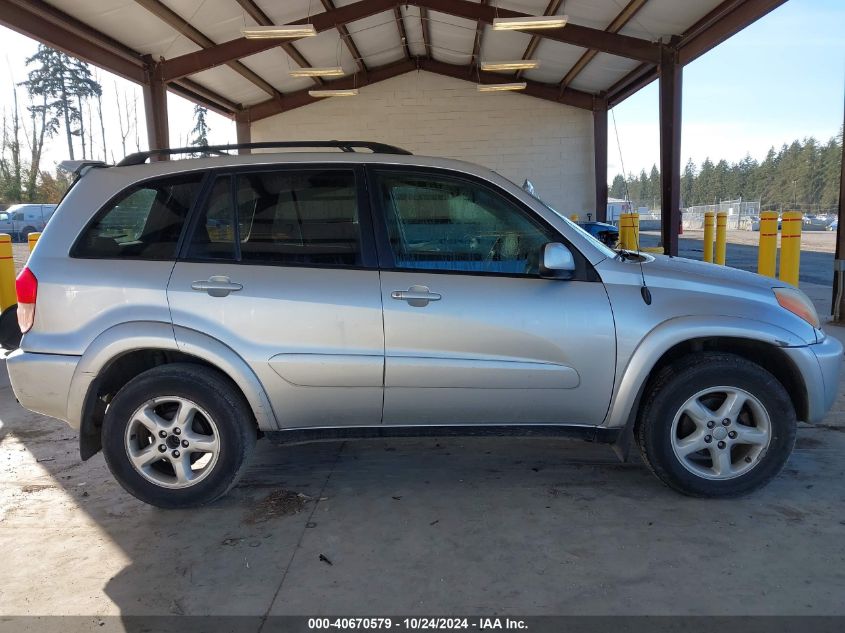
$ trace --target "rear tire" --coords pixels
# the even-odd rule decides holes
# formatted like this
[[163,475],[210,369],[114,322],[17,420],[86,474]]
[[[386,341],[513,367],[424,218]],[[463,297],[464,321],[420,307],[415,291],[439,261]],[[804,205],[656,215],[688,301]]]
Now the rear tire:
[[701,353],[685,357],[661,370],[645,393],[637,431],[637,439],[644,460],[653,472],[670,487],[684,494],[701,497],[731,497],[746,494],[762,487],[777,475],[786,463],[794,446],[797,422],[794,407],[783,385],[762,367],[738,356],[722,353]]
[[108,467],[117,480],[129,493],[148,504],[167,509],[193,507],[210,503],[222,496],[235,485],[254,447],[257,436],[255,420],[249,405],[228,379],[216,371],[200,365],[185,363],[174,363],[147,370],[130,381],[117,393],[107,409],[103,427],[103,451]]

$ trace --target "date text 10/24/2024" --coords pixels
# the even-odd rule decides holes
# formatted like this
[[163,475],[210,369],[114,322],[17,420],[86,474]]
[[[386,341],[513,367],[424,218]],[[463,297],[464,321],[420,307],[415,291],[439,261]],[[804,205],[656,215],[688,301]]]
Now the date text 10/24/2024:
[[479,617],[471,618],[459,617],[455,618],[441,617],[408,617],[404,618],[352,617],[350,618],[309,618],[307,625],[309,630],[403,630],[407,631],[428,630],[527,630],[527,625],[525,621],[520,619],[491,617]]

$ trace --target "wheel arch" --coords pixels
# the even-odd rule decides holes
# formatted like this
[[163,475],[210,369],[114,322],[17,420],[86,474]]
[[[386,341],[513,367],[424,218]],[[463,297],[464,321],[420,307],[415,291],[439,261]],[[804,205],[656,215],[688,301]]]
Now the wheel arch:
[[783,350],[788,347],[806,346],[807,343],[791,332],[765,322],[735,317],[683,317],[664,322],[649,333],[636,348],[620,377],[604,426],[612,428],[636,425],[642,395],[655,375],[668,364],[687,354],[703,351],[719,351],[734,354],[763,366],[780,380],[789,393],[798,419],[804,419],[808,411],[807,389],[799,370]]
[[67,419],[72,426],[79,428],[81,457],[85,461],[101,449],[101,429],[106,406],[115,393],[130,380],[145,370],[164,364],[176,362],[196,363],[216,370],[226,377],[244,397],[252,410],[259,430],[277,430],[276,419],[263,385],[244,360],[230,348],[219,341],[199,332],[180,328],[180,342],[176,339],[173,326],[169,323],[147,322],[124,323],[109,329],[93,341],[81,358],[73,377],[68,403]]

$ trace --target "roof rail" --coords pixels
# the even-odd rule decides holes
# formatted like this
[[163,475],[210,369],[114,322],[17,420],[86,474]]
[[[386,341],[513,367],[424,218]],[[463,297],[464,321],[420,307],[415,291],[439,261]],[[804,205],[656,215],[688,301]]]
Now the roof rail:
[[223,145],[159,149],[135,153],[128,155],[116,165],[119,166],[143,165],[149,158],[156,156],[167,156],[179,154],[226,155],[231,151],[246,149],[306,148],[317,148],[328,147],[340,149],[344,152],[353,152],[358,148],[368,149],[374,153],[410,155],[409,151],[391,145],[375,142],[359,141],[319,140],[317,141],[276,141]]

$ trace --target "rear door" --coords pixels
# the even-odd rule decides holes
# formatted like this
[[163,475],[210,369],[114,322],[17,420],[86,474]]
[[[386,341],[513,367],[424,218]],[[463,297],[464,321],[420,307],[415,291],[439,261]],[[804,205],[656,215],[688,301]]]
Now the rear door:
[[599,424],[605,416],[611,394],[615,367],[615,329],[608,297],[597,275],[576,251],[579,269],[574,280],[540,278],[539,258],[545,243],[566,241],[555,229],[492,185],[455,173],[439,170],[384,168],[371,171],[382,267],[381,281],[386,348],[384,424]]
[[233,349],[251,366],[268,393],[277,418],[283,427],[380,424],[383,386],[383,335],[380,290],[368,203],[360,188],[364,172],[356,167],[321,166],[219,173],[212,182],[205,202],[195,215],[167,289],[174,324],[210,335]]

